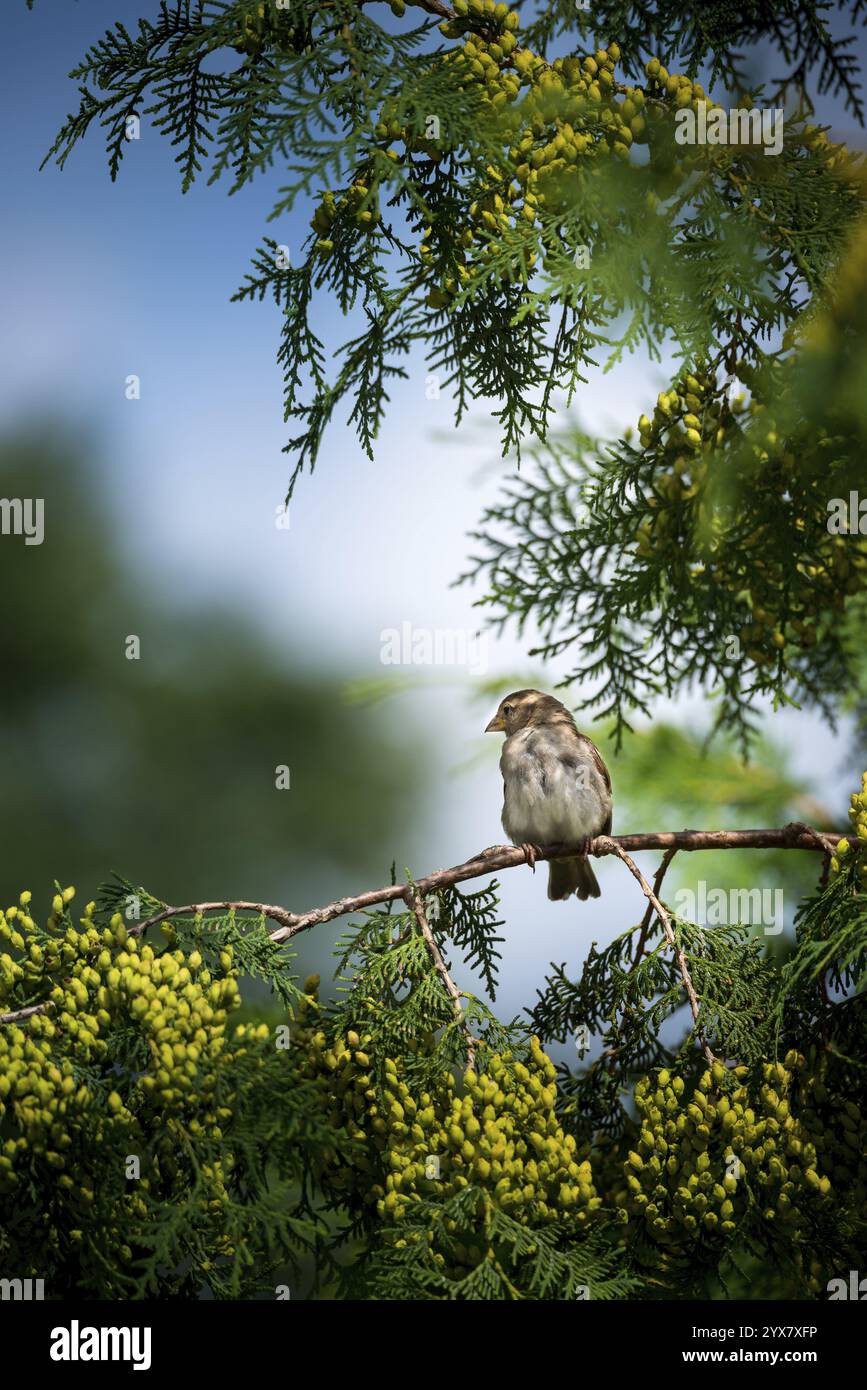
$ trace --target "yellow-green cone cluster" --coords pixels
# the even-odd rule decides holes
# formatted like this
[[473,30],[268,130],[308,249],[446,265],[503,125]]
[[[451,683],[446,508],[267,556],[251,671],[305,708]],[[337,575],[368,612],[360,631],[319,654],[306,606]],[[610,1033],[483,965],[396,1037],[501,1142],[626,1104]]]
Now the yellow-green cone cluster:
[[[432,1097],[423,1093],[416,1102],[393,1062],[386,1061],[386,1091],[373,1122],[380,1121],[387,1151],[385,1191],[377,1194],[379,1215],[397,1220],[418,1196],[448,1198],[471,1184],[485,1188],[494,1204],[529,1224],[568,1220],[580,1228],[602,1201],[595,1193],[590,1162],[580,1158],[574,1137],[565,1133],[555,1112],[556,1091],[553,1066],[534,1038],[529,1066],[506,1057],[491,1055],[481,1073],[467,1072],[461,1094],[449,1096],[445,1105],[435,1105]],[[439,1160],[439,1177],[428,1177],[431,1156]]]
[[270,10],[271,6],[264,0],[260,0],[259,4],[250,13],[246,14],[236,36],[234,46],[237,52],[255,57],[263,51],[271,35]]
[[[72,1241],[81,1240],[103,1163],[115,1163],[111,1179],[115,1196],[114,1235],[122,1244],[124,1224],[148,1218],[143,1193],[154,1192],[175,1174],[179,1136],[217,1140],[232,1111],[213,1099],[220,1067],[242,1054],[240,1029],[233,1049],[225,1037],[227,1015],[239,1002],[235,977],[213,980],[198,951],[158,953],[129,934],[119,913],[102,931],[93,922],[94,903],[88,904],[76,928],[67,911],[75,889],[56,895],[45,932],[38,932],[30,912],[31,894],[22,893],[19,905],[0,913],[0,942],[11,948],[0,954],[0,1012],[9,1006],[12,987],[26,977],[35,988],[44,980],[49,1009],[0,1029],[0,1124],[6,1139],[0,1146],[0,1192],[16,1188],[22,1164],[30,1175],[44,1167],[43,1180],[69,1195],[64,1218],[72,1227]],[[119,1026],[131,1028],[146,1041],[146,1060],[133,1079],[121,1072],[114,1079],[106,1036]],[[158,1137],[138,1182],[125,1191],[118,1153],[144,1155],[145,1137],[159,1115]],[[224,1170],[219,1162],[200,1171],[216,1213],[225,1197]],[[86,1069],[115,1083],[81,1081]],[[221,966],[231,972],[231,947],[222,953]]]
[[715,383],[713,377],[696,368],[695,372],[684,373],[669,391],[660,393],[652,419],[643,414],[637,422],[641,447],[653,449],[659,462],[659,473],[654,477],[653,490],[646,498],[649,513],[636,529],[636,550],[639,555],[665,554],[679,548],[678,532],[683,521],[670,510],[670,504],[691,502],[698,494],[707,471],[707,454],[723,437],[722,404],[714,395]]
[[854,839],[858,847],[857,872],[861,887],[867,889],[867,831],[867,771],[862,775],[861,792],[851,794],[849,816],[852,827],[852,836],[838,840],[836,852],[831,861],[831,869],[834,874],[839,873],[842,866],[851,860],[855,852],[850,840]]
[[[694,571],[704,583],[725,591],[744,605],[744,622],[734,630],[746,655],[759,666],[770,666],[788,644],[806,651],[816,644],[822,611],[844,609],[847,597],[867,587],[867,537],[832,535],[827,530],[828,487],[823,472],[802,471],[798,441],[780,439],[764,404],[754,396],[747,402],[742,395],[729,402],[712,375],[698,367],[681,375],[670,390],[659,395],[652,419],[643,414],[638,421],[639,444],[652,452],[659,467],[645,496],[647,511],[635,528],[635,554],[674,565],[686,551],[702,556]],[[724,482],[732,477],[732,456],[745,471],[742,485],[778,496],[780,505],[768,508],[753,532],[732,545],[729,530],[741,527]],[[791,546],[804,553],[795,586],[783,575],[777,542],[780,524],[787,525],[790,509],[783,500],[798,491],[800,513],[791,520]]]
[[[497,114],[503,142],[502,158],[487,167],[487,176],[475,189],[464,226],[448,226],[442,246],[435,243],[440,229],[429,223],[421,248],[421,258],[441,267],[429,291],[429,302],[437,308],[451,301],[475,265],[492,256],[503,233],[522,222],[533,224],[541,208],[553,214],[574,205],[583,181],[599,161],[611,157],[628,160],[632,144],[647,144],[649,121],[670,111],[708,101],[702,87],[685,76],[669,75],[656,58],[648,62],[646,86],[618,82],[615,69],[621,55],[616,42],[587,54],[558,58],[549,63],[521,42],[519,13],[491,0],[457,0],[455,18],[440,25],[441,32],[458,43],[437,60],[453,73],[457,89],[481,98],[483,108]],[[373,134],[381,143],[402,142],[405,152],[388,151],[391,157],[403,161],[420,153],[437,162],[449,147],[448,131],[433,134],[401,120],[396,99],[385,104]],[[311,222],[320,238],[316,248],[325,256],[334,248],[327,234],[336,195],[328,193]],[[673,172],[676,177],[697,154],[685,150]],[[368,175],[360,167],[355,178],[365,184]],[[528,271],[536,262],[532,250],[527,257]]]
[[665,1069],[639,1082],[634,1093],[641,1123],[638,1138],[624,1165],[625,1188],[617,1196],[623,1220],[641,1219],[653,1240],[666,1247],[687,1248],[696,1241],[734,1236],[742,1222],[759,1220],[794,1237],[813,1207],[831,1199],[832,1183],[814,1134],[793,1111],[791,1098],[805,1060],[793,1051],[781,1062],[763,1067],[764,1081],[754,1093],[747,1088],[745,1066],[729,1071],[718,1062],[704,1073],[692,1091]]
[[256,59],[270,49],[287,52],[297,48],[298,31],[294,28],[291,10],[278,8],[274,0],[261,0],[245,15],[234,36],[232,45],[237,53]]
[[375,197],[371,197],[369,187],[362,179],[352,184],[345,194],[337,199],[329,192],[324,195],[311,221],[311,225],[321,238],[317,244],[320,250],[328,254],[333,248],[333,242],[327,237],[334,219],[343,209],[348,209],[357,228],[365,232],[371,232],[379,225],[380,217]]
[[385,1057],[380,1074],[366,1048],[372,1039],[354,1032],[331,1039],[303,1015],[296,1041],[302,1052],[301,1075],[320,1082],[332,1122],[366,1145],[367,1152],[359,1164],[338,1167],[322,1179],[347,1194],[351,1191],[388,1223],[398,1223],[421,1198],[445,1201],[471,1185],[480,1189],[491,1203],[527,1225],[565,1221],[579,1231],[602,1202],[595,1192],[590,1161],[578,1151],[574,1137],[565,1133],[555,1111],[556,1091],[554,1066],[534,1038],[527,1064],[508,1056],[488,1055],[479,1072],[467,1071],[459,1088],[447,1072],[434,1092],[417,1091],[408,1083],[404,1062]]

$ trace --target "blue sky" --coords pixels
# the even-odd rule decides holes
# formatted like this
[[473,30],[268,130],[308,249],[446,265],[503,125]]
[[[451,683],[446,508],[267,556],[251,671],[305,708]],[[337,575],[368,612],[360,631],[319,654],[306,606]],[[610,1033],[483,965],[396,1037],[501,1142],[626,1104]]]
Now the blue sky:
[[[333,426],[315,476],[301,480],[287,532],[273,524],[288,476],[279,372],[275,360],[280,318],[273,306],[229,303],[264,232],[296,248],[307,233],[309,206],[266,228],[270,189],[267,179],[231,199],[223,182],[182,195],[168,143],[145,125],[112,185],[98,133],[74,151],[65,171],[37,168],[65,115],[78,101],[66,73],[113,20],[157,10],[145,0],[38,0],[31,13],[20,0],[4,14],[4,79],[0,92],[6,211],[0,228],[4,309],[0,359],[0,410],[6,422],[34,411],[82,421],[101,443],[96,466],[131,558],[174,606],[191,613],[204,598],[232,602],[292,661],[339,670],[348,679],[382,679],[380,632],[408,621],[416,626],[473,630],[479,624],[471,590],[450,588],[470,549],[466,536],[507,470],[481,408],[447,448],[433,437],[452,425],[449,401],[426,399],[424,361],[412,359],[409,381],[397,384],[373,465],[341,422]],[[439,775],[419,792],[419,817],[401,846],[384,847],[383,863],[395,854],[420,874],[502,839],[496,740],[480,738],[489,713],[470,701],[460,671],[453,678],[393,701],[394,718],[414,721],[420,739],[438,750]],[[520,1008],[552,959],[581,960],[591,939],[606,939],[641,910],[627,875],[608,863],[600,871],[605,897],[593,906],[548,904],[541,877],[518,871],[504,875],[504,914],[509,924],[503,1010]],[[668,381],[664,368],[632,362],[592,382],[579,406],[595,432],[606,433],[630,424]],[[775,733],[792,747],[795,767],[831,802],[848,787],[845,727],[836,738],[812,716],[789,714],[773,719]],[[522,642],[489,638],[489,673],[532,670]],[[699,700],[661,711],[693,722],[703,717]],[[141,400],[127,401],[123,385],[131,372],[141,377]],[[550,688],[561,673],[556,662],[538,675]],[[332,311],[323,318],[330,333],[340,330]],[[482,760],[459,772],[484,747]]]

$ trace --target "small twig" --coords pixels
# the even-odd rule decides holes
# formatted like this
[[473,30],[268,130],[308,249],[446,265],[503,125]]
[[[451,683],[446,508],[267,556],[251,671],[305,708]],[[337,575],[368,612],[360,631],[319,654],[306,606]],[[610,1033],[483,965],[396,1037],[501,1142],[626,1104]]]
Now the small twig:
[[[628,973],[633,974],[637,968],[644,953],[646,942],[650,927],[655,915],[653,904],[649,901],[644,917],[640,925],[640,932],[636,944],[632,963]],[[666,872],[677,851],[677,847],[670,847],[664,854],[654,880],[653,891],[658,899]],[[601,1056],[608,1061],[609,1069],[613,1070],[620,1051],[620,1047],[610,1047]],[[624,1007],[623,1017],[617,1022],[617,1033],[622,1036],[624,1026],[632,1009],[628,1002]]]
[[298,919],[296,915],[279,906],[243,900],[222,900],[188,905],[181,907],[173,907],[166,905],[162,910],[143,921],[127,926],[127,933],[132,936],[140,936],[150,927],[154,926],[165,920],[181,915],[199,915],[207,912],[229,910],[256,913],[290,928]]
[[461,1002],[461,994],[448,972],[443,957],[427,919],[421,894],[415,884],[410,884],[404,891],[405,899],[413,911],[436,969],[440,976],[451,1001],[454,1016],[467,1040],[467,1068],[475,1071],[475,1051],[479,1041],[473,1036],[466,1023]]
[[685,990],[688,997],[696,1031],[709,1064],[713,1065],[716,1059],[701,1031],[698,1020],[700,1004],[689,971],[684,951],[677,943],[669,915],[659,900],[656,894],[632,859],[615,841],[613,851],[622,860],[639,883],[653,910],[661,923],[667,940],[674,951]]
[[437,15],[447,20],[452,20],[456,17],[455,12],[451,7],[440,0],[418,0],[418,7],[424,9],[430,14]]
[[[633,962],[630,968],[630,974],[636,969],[643,954],[649,929],[654,916],[654,907],[650,901],[641,924],[640,933],[636,946]],[[663,881],[668,868],[677,851],[677,847],[671,847],[665,853],[655,876],[653,887],[654,894],[659,897]]]
[[48,1008],[52,1006],[50,1001],[46,1001],[45,1003],[29,1006],[10,1013],[0,1014],[0,1025],[11,1024],[22,1021],[32,1016],[46,1012]]
[[[456,16],[455,10],[441,0],[408,0],[409,4],[422,9],[445,20],[453,20]],[[374,3],[376,0],[356,0],[360,6],[368,3]]]
[[801,822],[793,822],[785,829],[793,831],[799,831],[810,836],[818,848],[822,851],[824,856],[822,872],[819,885],[823,889],[827,884],[830,871],[831,860],[835,847],[827,837],[805,823]]

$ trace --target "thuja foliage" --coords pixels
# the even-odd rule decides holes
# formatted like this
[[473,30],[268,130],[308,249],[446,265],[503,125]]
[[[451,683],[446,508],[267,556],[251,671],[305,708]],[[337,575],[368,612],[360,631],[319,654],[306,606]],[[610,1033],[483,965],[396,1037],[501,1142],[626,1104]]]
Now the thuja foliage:
[[[840,1269],[858,1268],[867,1250],[867,1030],[862,990],[867,962],[867,900],[859,846],[866,842],[867,773],[852,806],[853,835],[829,879],[799,910],[794,951],[782,966],[768,962],[743,926],[709,929],[674,918],[676,935],[699,1000],[698,1016],[684,1029],[685,977],[659,922],[637,924],[602,952],[593,950],[578,975],[556,967],[529,1016],[504,1023],[496,1018],[496,885],[430,897],[424,910],[370,911],[338,944],[337,998],[322,1002],[317,975],[297,986],[290,952],[272,942],[261,918],[182,916],[141,933],[123,920],[130,884],[114,883],[74,921],[72,888],[57,892],[43,926],[26,891],[0,918],[0,1255],[4,1269],[42,1279],[53,1296],[273,1296],[287,1287],[354,1299],[550,1299],[679,1296],[725,1291],[749,1258],[773,1275],[773,1290],[792,1296],[821,1296]],[[279,1007],[271,1024],[234,1023],[241,976],[269,981]],[[465,991],[457,1013],[421,923],[450,965],[471,963],[484,980],[484,998]],[[582,1033],[595,1037],[592,1061],[556,1068],[544,1048]],[[160,906],[139,889],[145,911]]]
[[[853,679],[852,632],[863,618],[865,556],[848,520],[829,536],[827,506],[855,487],[864,445],[864,175],[862,163],[810,121],[813,92],[827,93],[861,121],[860,74],[849,31],[861,22],[861,6],[693,4],[672,0],[649,6],[602,0],[586,16],[566,0],[514,10],[487,0],[382,5],[306,0],[166,0],[134,29],[121,22],[93,44],[73,73],[81,96],[49,152],[62,165],[92,126],[103,128],[113,178],[126,153],[129,118],[144,118],[169,137],[186,191],[198,176],[227,177],[234,194],[274,167],[283,181],[269,216],[279,220],[302,198],[312,207],[311,232],[300,247],[265,237],[238,298],[273,297],[284,314],[280,349],[287,420],[293,421],[291,491],[305,466],[313,467],[334,413],[347,415],[371,456],[390,398],[419,348],[462,418],[474,400],[492,401],[506,451],[541,444],[536,458],[485,517],[472,576],[482,580],[494,623],[531,621],[542,630],[544,655],[568,652],[586,704],[626,729],[631,712],[698,680],[716,689],[720,722],[750,745],[753,696],[812,703],[832,716]],[[556,407],[577,401],[590,369],[636,352],[679,359],[675,377],[626,438],[614,441],[548,434]],[[777,104],[786,111],[779,153],[740,133],[721,143],[678,143],[678,115]],[[775,86],[748,91],[742,56],[762,41],[772,56]],[[328,300],[347,317],[349,337],[332,347],[316,325]]]
[[323,1146],[345,1158],[342,1137],[331,1133],[303,1080],[290,1087],[267,1027],[226,1027],[239,1002],[237,974],[265,973],[281,1000],[299,997],[283,961],[258,923],[192,921],[180,924],[156,945],[129,934],[121,913],[91,902],[74,922],[72,887],[57,893],[44,926],[33,920],[29,891],[0,917],[0,1010],[15,1013],[20,1000],[46,1002],[47,1008],[0,1029],[0,1264],[13,1277],[43,1277],[50,1297],[194,1296],[205,1283],[218,1297],[236,1297],[261,1286],[266,1271],[305,1250],[314,1234],[303,1194],[308,1166]]
[[[650,26],[635,25],[631,6],[596,7],[594,30],[613,30],[610,43],[591,52],[553,11],[524,29],[519,13],[488,0],[429,6],[449,18],[432,35],[428,24],[411,28],[402,0],[397,33],[354,4],[178,2],[130,33],[122,23],[94,44],[74,72],[82,97],[50,152],[61,163],[94,123],[105,127],[113,176],[124,155],[128,117],[148,113],[176,147],[186,189],[209,161],[212,179],[230,173],[233,192],[276,163],[288,179],[270,216],[279,218],[301,194],[321,190],[310,237],[296,266],[266,241],[242,296],[273,295],[286,313],[281,357],[286,381],[286,415],[305,424],[292,444],[297,470],[316,459],[324,427],[345,397],[363,443],[370,450],[384,410],[389,379],[400,374],[413,342],[423,343],[454,389],[458,415],[475,396],[496,399],[506,445],[518,447],[526,432],[545,435],[556,385],[571,392],[600,354],[675,340],[728,352],[793,316],[841,245],[860,201],[848,157],[796,115],[787,124],[784,151],[769,161],[755,145],[676,145],[674,114],[708,99],[696,74],[709,59],[712,78],[730,77],[740,26],[729,28],[730,6],[670,6]],[[345,311],[360,305],[365,331],[344,345],[338,375],[328,378],[322,341],[312,326],[313,293],[327,290]],[[820,13],[799,28],[802,66],[824,57],[858,109],[850,55],[831,44]],[[640,48],[652,40],[665,57],[683,49],[685,69],[670,74],[657,54],[639,65]],[[535,45],[558,36],[579,46],[550,61]],[[235,68],[216,66],[214,54],[244,54]]]
[[768,694],[781,703],[813,704],[831,719],[862,682],[858,664],[867,604],[867,516],[858,511],[867,423],[863,404],[867,223],[860,222],[826,297],[797,329],[798,352],[762,353],[733,358],[728,375],[704,360],[690,362],[626,437],[608,446],[573,433],[552,441],[533,469],[512,481],[503,499],[488,510],[477,538],[482,547],[466,577],[484,576],[495,621],[538,622],[543,632],[542,655],[569,654],[572,678],[586,683],[588,703],[623,736],[631,709],[647,712],[654,698],[693,684],[716,690],[719,723],[749,748],[757,729],[755,697]]
[[[133,117],[168,135],[185,192],[201,174],[239,193],[270,169],[282,179],[272,219],[305,201],[310,229],[301,246],[264,237],[238,298],[278,303],[292,489],[340,411],[371,454],[388,404],[418,349],[451,393],[458,422],[476,399],[492,402],[504,448],[531,455],[481,525],[471,575],[483,580],[493,622],[538,625],[546,656],[568,652],[588,702],[625,734],[630,712],[696,681],[717,689],[720,723],[749,744],[756,696],[811,703],[832,717],[852,680],[864,615],[867,556],[857,514],[833,504],[857,489],[865,439],[865,186],[862,165],[811,120],[810,84],[862,119],[858,68],[826,5],[600,1],[587,18],[565,0],[515,11],[489,0],[358,5],[354,0],[174,0],[95,42],[74,72],[80,97],[49,154],[62,165],[92,126],[104,130],[111,176],[117,176]],[[800,906],[792,954],[770,959],[744,924],[709,928],[670,914],[674,945],[652,915],[575,968],[555,965],[528,1016],[503,1023],[494,1012],[499,944],[496,887],[441,893],[425,911],[367,912],[339,943],[337,1001],[323,1002],[315,978],[301,986],[260,918],[175,919],[140,936],[122,914],[131,885],[114,885],[75,922],[67,889],[37,923],[27,894],[4,914],[0,960],[0,1256],[56,1294],[270,1296],[286,1280],[342,1297],[528,1299],[749,1292],[741,1270],[763,1270],[775,1294],[821,1296],[830,1278],[865,1264],[865,786],[827,880]],[[675,362],[667,386],[617,441],[549,429],[557,406],[576,401],[591,369],[638,352]],[[786,103],[780,154],[748,140],[690,145],[677,141],[679,116]],[[242,976],[269,982],[281,1011],[274,1026],[233,1024]],[[764,39],[779,52],[780,87],[750,92],[739,55]],[[429,937],[447,959],[476,971],[485,995],[464,993],[457,1013]],[[555,1069],[546,1050],[586,1032],[594,1038],[586,1063]],[[329,300],[347,316],[347,337],[334,351],[317,325]],[[685,968],[699,1005],[688,1010]]]

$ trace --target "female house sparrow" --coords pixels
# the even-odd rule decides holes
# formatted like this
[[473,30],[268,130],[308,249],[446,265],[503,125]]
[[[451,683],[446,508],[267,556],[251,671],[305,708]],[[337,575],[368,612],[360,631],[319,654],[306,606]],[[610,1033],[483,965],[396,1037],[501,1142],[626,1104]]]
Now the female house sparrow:
[[549,862],[548,898],[561,901],[576,893],[581,900],[600,896],[600,887],[585,854],[589,838],[612,831],[612,800],[610,775],[598,750],[590,739],[578,732],[573,717],[561,702],[549,695],[528,688],[506,696],[484,732],[506,732],[500,764],[504,782],[503,827],[513,844],[523,846],[528,861],[534,868],[538,845],[574,844],[581,849],[581,857]]

